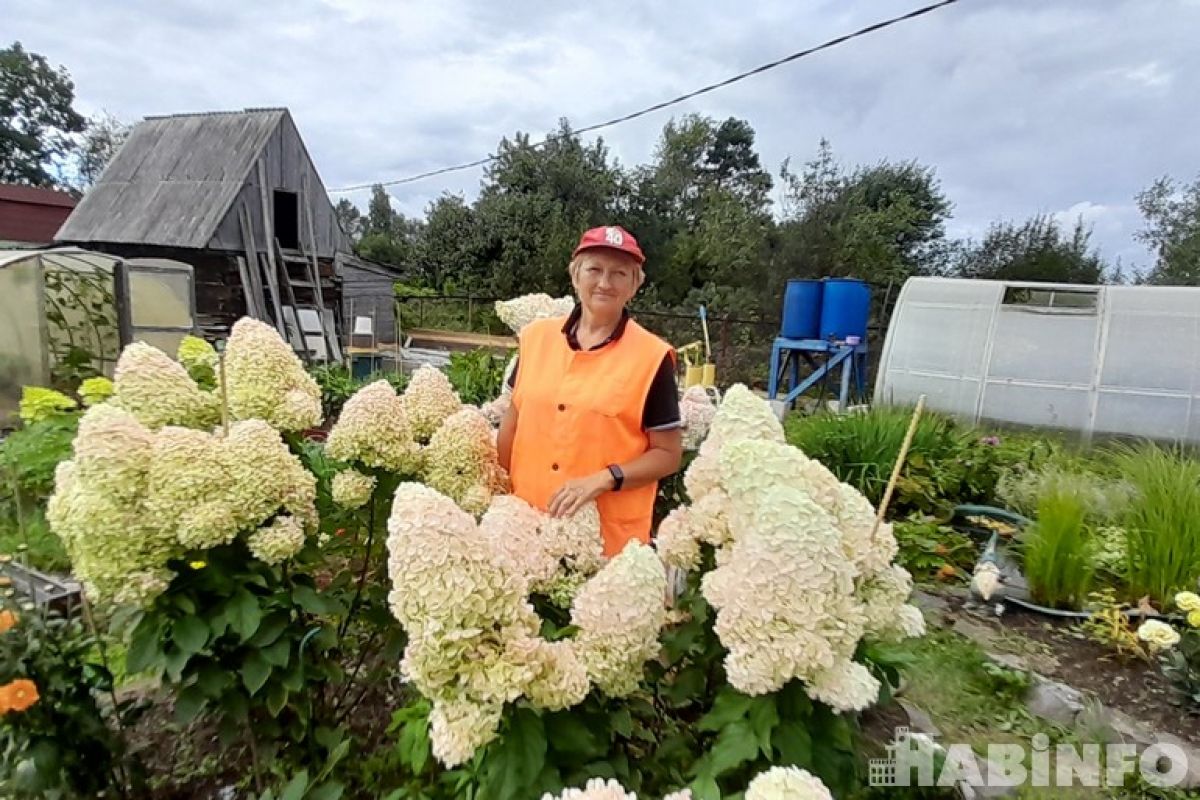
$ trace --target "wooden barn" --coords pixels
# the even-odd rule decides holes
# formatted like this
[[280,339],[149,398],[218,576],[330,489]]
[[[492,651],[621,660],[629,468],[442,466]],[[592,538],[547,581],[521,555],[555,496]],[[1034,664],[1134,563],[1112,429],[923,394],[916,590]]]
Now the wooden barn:
[[299,353],[316,360],[341,360],[343,292],[364,281],[378,283],[380,275],[400,274],[390,267],[361,261],[353,255],[349,239],[340,228],[322,181],[288,110],[280,108],[148,117],[134,128],[130,136],[57,233],[56,241],[126,257],[159,257],[185,262],[194,266],[198,326],[210,338],[223,336],[236,319],[247,314],[274,324]]

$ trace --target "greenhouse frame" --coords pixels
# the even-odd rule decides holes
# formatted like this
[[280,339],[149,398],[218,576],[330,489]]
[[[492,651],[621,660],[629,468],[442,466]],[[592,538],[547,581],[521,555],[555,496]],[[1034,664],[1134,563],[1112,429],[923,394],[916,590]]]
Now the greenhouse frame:
[[909,279],[902,288],[888,329],[875,382],[874,403],[911,406],[924,393],[927,407],[972,423],[996,423],[1069,432],[1085,439],[1117,437],[1200,444],[1200,288],[1116,285],[1099,286],[918,277]]

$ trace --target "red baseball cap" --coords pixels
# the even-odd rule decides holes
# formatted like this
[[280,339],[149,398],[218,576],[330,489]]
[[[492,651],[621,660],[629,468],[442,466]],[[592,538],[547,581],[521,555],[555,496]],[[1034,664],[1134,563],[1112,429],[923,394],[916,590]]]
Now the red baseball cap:
[[603,226],[590,229],[583,234],[578,245],[572,255],[572,259],[584,250],[600,247],[617,250],[633,256],[640,266],[645,263],[645,257],[633,235],[620,226]]

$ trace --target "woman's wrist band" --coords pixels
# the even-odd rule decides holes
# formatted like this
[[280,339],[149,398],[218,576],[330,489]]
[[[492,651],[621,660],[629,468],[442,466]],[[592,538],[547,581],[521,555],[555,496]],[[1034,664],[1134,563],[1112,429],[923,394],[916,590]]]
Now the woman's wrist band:
[[620,467],[614,464],[610,464],[607,468],[614,480],[612,491],[618,491],[621,489],[624,479],[624,474]]

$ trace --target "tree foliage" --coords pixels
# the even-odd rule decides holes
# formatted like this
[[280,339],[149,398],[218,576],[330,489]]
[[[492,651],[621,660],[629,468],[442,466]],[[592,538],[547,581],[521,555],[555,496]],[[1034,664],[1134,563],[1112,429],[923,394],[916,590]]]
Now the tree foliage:
[[953,272],[961,277],[1016,281],[1038,281],[1062,283],[1097,284],[1104,279],[1105,267],[1099,254],[1090,244],[1090,230],[1080,218],[1068,235],[1054,218],[1046,215],[1038,215],[1019,225],[1005,221],[993,223],[982,241],[977,244],[969,241],[962,246]]
[[74,148],[73,135],[84,132],[85,120],[74,108],[74,85],[65,69],[52,67],[45,57],[25,50],[19,41],[0,51],[0,182],[50,187],[60,183],[51,169],[52,165],[68,156]]
[[1160,178],[1136,197],[1137,204],[1145,219],[1145,226],[1136,237],[1150,248],[1157,259],[1146,278],[1150,284],[1200,286],[1200,175],[1190,184],[1179,183],[1168,177]]

